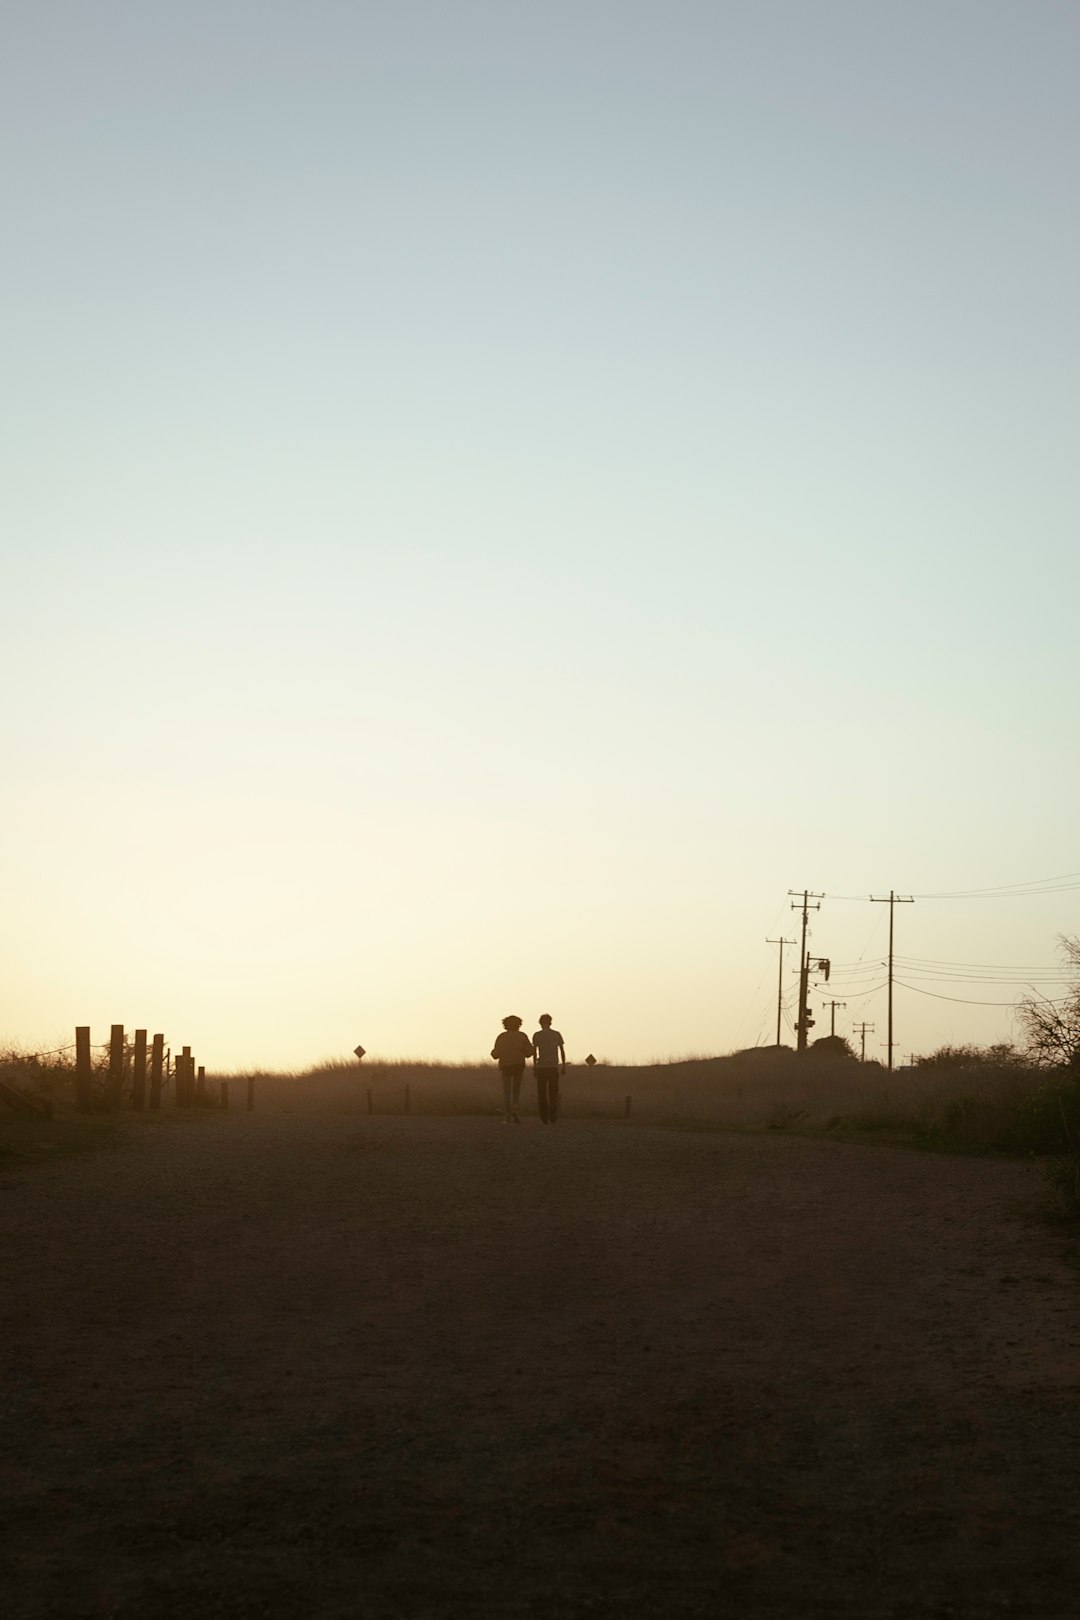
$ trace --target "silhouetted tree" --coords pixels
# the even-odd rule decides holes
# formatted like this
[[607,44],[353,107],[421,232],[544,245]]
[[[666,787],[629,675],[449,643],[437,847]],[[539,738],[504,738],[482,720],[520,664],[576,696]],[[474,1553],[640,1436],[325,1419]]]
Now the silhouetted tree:
[[1019,1052],[1012,1043],[1005,1042],[982,1046],[973,1043],[963,1044],[947,1043],[934,1051],[916,1058],[915,1066],[919,1068],[931,1068],[941,1070],[964,1070],[978,1068],[989,1068],[998,1069],[1028,1066],[1029,1061],[1025,1054]]
[[1060,935],[1059,946],[1066,975],[1074,980],[1073,986],[1062,999],[1050,998],[1034,992],[1019,998],[1017,1013],[1025,1038],[1026,1051],[1034,1062],[1047,1067],[1068,1067],[1080,1077],[1080,937]]
[[811,1055],[818,1057],[841,1058],[855,1059],[856,1055],[848,1040],[842,1036],[834,1035],[820,1037],[811,1042],[808,1050]]

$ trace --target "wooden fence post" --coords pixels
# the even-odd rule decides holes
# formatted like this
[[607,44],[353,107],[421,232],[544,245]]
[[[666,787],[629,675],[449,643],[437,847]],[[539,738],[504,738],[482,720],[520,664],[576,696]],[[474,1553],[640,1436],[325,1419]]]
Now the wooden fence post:
[[182,1049],[179,1060],[176,1065],[175,1079],[176,1105],[186,1107],[191,1105],[192,1100],[190,1083],[192,1071],[191,1047],[186,1045]]
[[110,1108],[120,1108],[122,1101],[124,1046],[124,1025],[114,1025],[110,1027],[109,1072],[107,1095]]
[[367,1111],[370,1116],[374,1113],[372,1088],[368,1087],[367,1090]]
[[142,1110],[145,1105],[147,1053],[147,1029],[136,1029],[134,1037],[132,1076],[132,1104],[134,1109]]
[[197,1072],[196,1095],[196,1099],[199,1104],[206,1104],[209,1100],[206,1083],[204,1066],[199,1066]]
[[163,1069],[163,1058],[164,1036],[160,1033],[155,1033],[152,1040],[151,1056],[149,1106],[151,1110],[160,1110]]
[[625,1105],[624,1116],[627,1120],[631,1118],[631,1096],[627,1095],[625,1098]]
[[255,1083],[255,1076],[250,1074],[247,1078],[247,1098],[246,1107],[247,1111],[254,1111]]
[[75,1031],[76,1039],[76,1072],[75,1076],[76,1106],[79,1111],[85,1112],[93,1111],[93,1091],[89,1026],[77,1026]]
[[229,1086],[227,1081],[220,1081],[220,1106],[222,1110],[228,1111],[229,1105]]

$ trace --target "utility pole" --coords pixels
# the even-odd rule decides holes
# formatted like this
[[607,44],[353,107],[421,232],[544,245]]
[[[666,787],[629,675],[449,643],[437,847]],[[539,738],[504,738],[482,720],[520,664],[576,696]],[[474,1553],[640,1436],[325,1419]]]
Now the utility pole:
[[794,945],[796,941],[783,938],[773,940],[767,938],[765,943],[776,943],[779,947],[778,1000],[777,1009],[776,1042],[778,1048],[781,1043],[783,995],[783,966],[784,946],[789,945]]
[[891,890],[888,897],[870,897],[871,903],[887,903],[889,907],[888,997],[888,1068],[891,1072],[894,1066],[893,1059],[894,1046],[893,1031],[893,976],[894,954],[894,909],[896,903],[913,903],[913,896],[900,896]]
[[830,1036],[835,1038],[835,1014],[837,1007],[846,1008],[847,1003],[835,1000],[830,1000],[827,1004],[830,1009]]
[[869,1032],[874,1032],[875,1026],[873,1023],[862,1022],[854,1027],[856,1032],[861,1036],[861,1048],[860,1061],[865,1063],[865,1057],[866,1035]]
[[799,993],[799,1014],[796,1026],[798,1051],[804,1051],[807,1045],[808,1033],[813,1021],[810,1017],[807,1005],[809,960],[806,946],[809,910],[820,910],[820,902],[824,894],[804,889],[804,891],[788,891],[789,896],[801,896],[801,901],[794,900],[790,909],[802,911],[802,924]]

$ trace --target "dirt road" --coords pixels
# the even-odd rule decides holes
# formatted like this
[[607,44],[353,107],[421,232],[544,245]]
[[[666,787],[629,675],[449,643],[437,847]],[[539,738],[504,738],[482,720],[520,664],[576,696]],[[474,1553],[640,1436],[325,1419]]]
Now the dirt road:
[[370,1617],[375,1620],[614,1616],[1031,1617],[1074,1620],[1080,1609],[1080,1280],[1061,1258],[1062,1240],[1035,1219],[1039,1174],[1026,1166],[772,1136],[701,1134],[569,1121],[553,1129],[476,1119],[376,1119],[278,1112],[147,1126],[136,1147],[0,1175],[5,1609],[16,1620],[41,1617]]

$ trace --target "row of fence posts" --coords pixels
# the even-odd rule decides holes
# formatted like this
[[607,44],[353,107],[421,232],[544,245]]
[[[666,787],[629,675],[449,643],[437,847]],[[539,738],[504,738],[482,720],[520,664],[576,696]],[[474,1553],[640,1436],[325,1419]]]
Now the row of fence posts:
[[[135,1029],[131,1056],[131,1106],[136,1110],[160,1110],[163,1090],[169,1081],[169,1058],[166,1054],[164,1034],[155,1033],[149,1043],[147,1029]],[[190,1046],[184,1046],[171,1063],[174,1107],[215,1107],[226,1110],[230,1106],[228,1081],[219,1082],[217,1096],[211,1094],[203,1065],[196,1066]],[[91,1053],[91,1026],[77,1026],[75,1032],[75,1080],[76,1106],[80,1111],[89,1112],[96,1108]],[[110,1027],[109,1058],[104,1100],[108,1109],[119,1109],[123,1103],[126,1047],[125,1026],[115,1024]],[[247,1111],[254,1110],[254,1075],[247,1078]]]
[[[168,1060],[165,1055],[164,1034],[154,1033],[148,1049],[147,1029],[135,1029],[132,1053],[131,1076],[131,1105],[136,1110],[160,1110],[163,1087],[168,1083]],[[184,1046],[171,1064],[175,1107],[215,1107],[225,1110],[229,1109],[229,1086],[227,1081],[220,1081],[217,1097],[211,1095],[203,1066],[196,1067],[190,1046]],[[91,1053],[91,1026],[76,1026],[76,1070],[75,1074],[76,1106],[81,1111],[93,1111],[95,1107]],[[110,1109],[122,1107],[126,1043],[125,1028],[122,1024],[110,1026],[109,1062],[106,1086],[106,1104]],[[247,1076],[246,1111],[253,1111],[255,1076]],[[411,1115],[411,1088],[407,1082],[404,1089],[404,1114]],[[367,1113],[375,1113],[373,1092],[370,1086],[367,1090]],[[631,1118],[631,1095],[626,1095],[624,1106],[624,1118]]]

